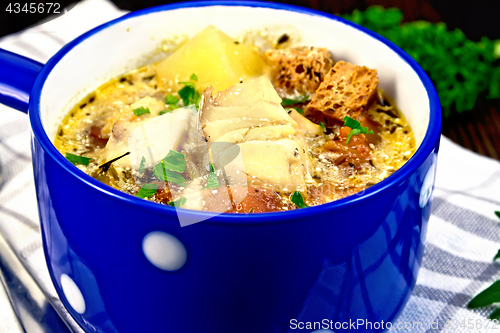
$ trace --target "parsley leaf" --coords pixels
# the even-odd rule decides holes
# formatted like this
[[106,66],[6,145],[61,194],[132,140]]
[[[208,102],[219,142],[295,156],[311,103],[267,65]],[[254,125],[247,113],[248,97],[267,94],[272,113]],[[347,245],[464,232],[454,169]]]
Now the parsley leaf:
[[179,98],[175,97],[177,96],[171,95],[167,95],[165,98],[165,104],[170,104],[168,105],[172,104],[174,105],[178,103],[179,102]]
[[65,156],[69,161],[75,165],[77,164],[81,164],[87,166],[92,159],[93,158],[82,157],[84,156],[75,155],[70,153],[66,153],[66,156]]
[[302,208],[308,207],[310,206],[306,205],[304,201],[301,193],[297,191],[296,191],[292,194],[291,199],[291,200],[297,207]]
[[498,252],[494,258],[493,261],[497,261],[495,260],[500,259],[500,250],[498,250]]
[[476,296],[468,303],[467,308],[471,309],[483,307],[496,303],[500,302],[500,280],[498,280],[489,287],[480,293]]
[[165,168],[165,164],[163,159],[161,162],[156,165],[153,169],[153,172],[155,176],[159,179],[163,181],[167,181],[184,187],[186,182],[186,179],[180,174],[176,172],[169,169]]
[[178,91],[179,96],[181,97],[185,106],[192,104],[192,103],[189,102],[194,98],[195,90],[194,86],[190,85],[185,85],[183,88]]
[[170,150],[166,157],[162,160],[165,162],[165,167],[173,171],[180,172],[184,172],[186,168],[186,163],[184,154],[177,152],[173,150]]
[[168,203],[168,205],[173,206],[177,208],[181,206],[182,205],[184,205],[187,200],[185,197],[183,197],[178,200],[174,201]]
[[146,160],[144,156],[143,156],[141,160],[140,165],[138,171],[140,173],[144,172],[145,168],[145,166]]
[[499,57],[495,52],[495,42],[484,36],[480,41],[469,40],[461,30],[448,28],[443,22],[435,23],[424,21],[403,22],[403,12],[396,8],[385,9],[381,6],[370,6],[364,13],[356,9],[344,17],[384,36],[406,51],[428,74],[435,85],[445,117],[457,112],[472,110],[481,92],[487,92],[487,98],[500,98],[500,90],[498,84],[500,76],[500,68],[494,60]]
[[299,114],[304,115],[304,110],[303,109],[298,107],[294,107],[294,108]]
[[158,179],[174,183],[184,187],[186,182],[186,180],[180,173],[184,172],[186,168],[185,156],[181,153],[171,150],[170,150],[166,157],[162,159],[160,163],[159,163],[153,168],[153,172]]
[[326,127],[323,122],[320,122],[319,126],[324,130],[326,130]]
[[500,218],[500,211],[495,211],[496,216],[499,218]]
[[136,195],[136,197],[143,198],[150,197],[154,195],[157,191],[158,187],[156,184],[150,184],[146,183],[148,184],[144,184]]
[[179,84],[183,84],[185,86],[179,90],[178,93],[181,98],[183,102],[184,106],[192,105],[193,104],[198,108],[201,101],[201,96],[197,90],[195,88],[195,82],[199,81],[198,80],[198,77],[193,73],[190,78],[191,81],[178,82]]
[[140,108],[133,109],[133,111],[134,115],[139,116],[143,115],[144,114],[149,114],[150,112],[149,108],[139,107]]
[[219,187],[219,184],[218,179],[213,165],[210,161],[210,171],[207,184],[205,188],[207,188],[206,189]]
[[347,116],[345,116],[343,120],[344,122],[344,126],[352,128],[351,129],[351,130],[347,137],[346,144],[347,145],[348,145],[350,140],[353,135],[364,134],[373,134],[375,133],[367,128],[369,127],[362,127],[359,121],[356,120]]
[[493,320],[495,319],[500,320],[500,309],[496,309],[489,317],[489,319]]
[[249,214],[253,213],[254,209],[255,208],[251,208],[251,211],[250,209]]
[[298,98],[292,99],[283,99],[281,104],[283,105],[281,106],[288,106],[302,103],[306,102],[309,98],[308,94],[303,96],[299,96]]

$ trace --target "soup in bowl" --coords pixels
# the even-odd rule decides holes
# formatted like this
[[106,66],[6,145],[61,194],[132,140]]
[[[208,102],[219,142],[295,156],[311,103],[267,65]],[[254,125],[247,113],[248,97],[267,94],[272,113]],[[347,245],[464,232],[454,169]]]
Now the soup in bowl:
[[[320,329],[382,331],[395,319],[408,300],[415,283],[422,256],[426,229],[429,217],[440,130],[440,107],[436,92],[423,70],[401,49],[376,34],[332,15],[286,5],[252,2],[191,2],[152,8],[132,13],[96,28],[69,43],[44,66],[36,79],[29,101],[29,115],[33,131],[33,162],[44,246],[48,268],[56,289],[68,311],[86,332],[265,332],[312,331]],[[376,103],[396,105],[395,114],[412,135],[410,156],[392,174],[352,195],[316,205],[310,201],[311,192],[296,182],[280,188],[272,187],[272,192],[288,196],[292,209],[235,214],[213,209],[185,209],[181,196],[173,196],[164,204],[137,197],[138,189],[126,193],[72,164],[56,147],[61,129],[71,110],[88,108],[92,94],[110,80],[118,80],[137,68],[157,63],[165,57],[157,49],[171,40],[192,38],[209,26],[215,26],[233,39],[251,31],[266,31],[280,38],[285,32],[297,41],[296,47],[305,46],[326,49],[333,57],[332,68],[342,63],[377,70],[378,89],[385,95],[373,94]],[[350,138],[355,141],[370,131],[363,122],[331,125],[316,117],[316,111],[306,106],[303,112],[325,142],[344,140],[356,127],[361,131]],[[215,92],[201,93],[200,115],[210,115],[224,90],[236,86],[232,84]],[[277,95],[276,83],[270,77],[245,78],[235,85],[258,84]],[[300,105],[290,105],[298,114],[290,125],[299,135]],[[178,90],[173,89],[158,97],[167,109],[167,94],[182,99]],[[291,117],[282,105],[287,96],[277,96],[275,107],[287,117]],[[192,86],[205,79],[200,73],[189,72]],[[296,191],[308,207],[299,208]],[[132,108],[152,111],[152,107],[143,104]],[[152,159],[144,167],[154,169],[158,163]],[[344,126],[344,139],[335,140]],[[97,169],[116,156],[108,155],[104,164],[98,163]],[[208,164],[207,173],[219,171]],[[143,156],[136,154],[139,169]],[[131,152],[129,159],[131,170],[134,159]],[[210,149],[214,148],[203,129]],[[348,322],[357,322],[354,330]],[[168,112],[157,117],[171,117]],[[73,155],[86,156],[77,150]],[[271,184],[249,184],[254,187]],[[187,181],[192,180],[178,170]],[[217,176],[218,185],[224,180]]]

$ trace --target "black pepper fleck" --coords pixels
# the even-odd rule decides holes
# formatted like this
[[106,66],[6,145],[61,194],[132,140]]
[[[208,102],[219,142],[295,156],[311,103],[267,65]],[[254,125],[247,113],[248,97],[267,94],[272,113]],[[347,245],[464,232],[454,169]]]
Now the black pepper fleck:
[[278,39],[277,43],[280,44],[284,43],[289,40],[289,37],[286,33],[284,34]]

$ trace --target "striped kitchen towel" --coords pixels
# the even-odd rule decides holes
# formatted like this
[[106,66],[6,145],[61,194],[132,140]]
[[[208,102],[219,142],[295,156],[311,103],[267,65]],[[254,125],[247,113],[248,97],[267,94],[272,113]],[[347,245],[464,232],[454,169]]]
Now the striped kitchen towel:
[[[423,262],[414,292],[402,314],[393,324],[392,332],[499,332],[500,326],[486,319],[492,311],[492,307],[472,311],[465,308],[471,297],[500,277],[500,267],[492,261],[500,246],[500,224],[493,211],[500,210],[500,163],[465,150],[443,137],[438,162],[433,208],[427,234],[427,242]],[[59,300],[48,275],[41,243],[31,160],[29,123],[27,117],[19,112],[0,105],[0,196],[0,274],[11,276],[11,283],[23,281],[22,270],[26,270],[43,297],[22,292],[16,297],[24,300],[15,311],[11,311],[7,297],[16,298],[15,290],[6,285],[6,294],[0,289],[0,332],[23,332],[16,322],[16,313],[27,332],[23,312],[32,311],[31,321],[38,322],[38,331],[47,332],[56,331],[49,328],[47,309],[53,309],[65,321],[72,332],[82,331],[70,317]],[[60,17],[18,33],[0,39],[0,47],[26,56],[41,62],[47,61],[60,47],[73,38],[96,25],[124,14],[107,0],[83,0]],[[14,253],[19,262],[17,266],[3,260],[6,247]]]

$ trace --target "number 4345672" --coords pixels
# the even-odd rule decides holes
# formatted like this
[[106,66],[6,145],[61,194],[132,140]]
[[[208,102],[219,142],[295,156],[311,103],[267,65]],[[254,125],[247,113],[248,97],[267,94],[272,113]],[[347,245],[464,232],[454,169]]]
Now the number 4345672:
[[19,13],[35,13],[60,14],[60,7],[61,7],[60,3],[23,3],[25,4],[17,3],[9,3],[6,8],[6,12],[18,14]]

